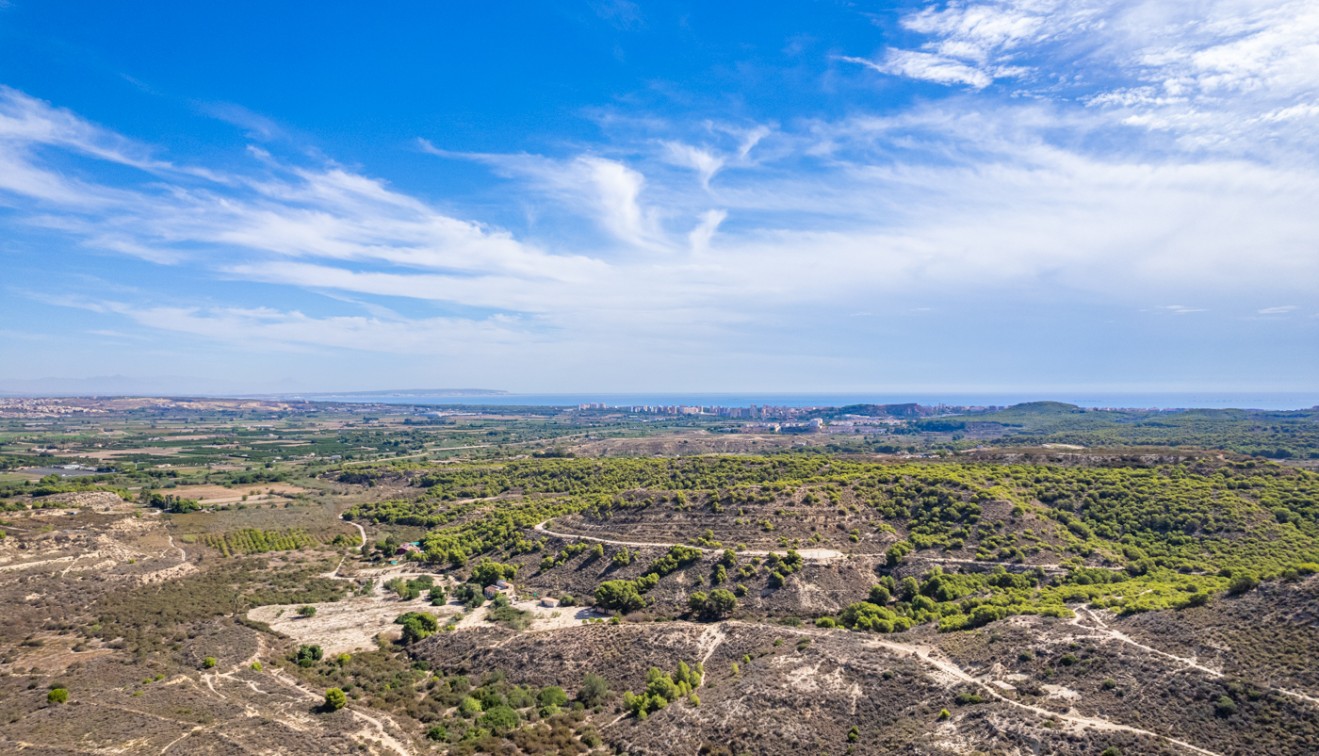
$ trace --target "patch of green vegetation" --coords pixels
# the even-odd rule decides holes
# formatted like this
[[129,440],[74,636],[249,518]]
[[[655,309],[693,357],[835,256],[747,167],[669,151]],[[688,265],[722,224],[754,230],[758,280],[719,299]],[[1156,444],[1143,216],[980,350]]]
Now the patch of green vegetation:
[[431,591],[434,587],[434,578],[427,576],[421,576],[414,578],[395,577],[385,583],[385,588],[393,592],[401,599],[410,601],[419,598],[423,592]]
[[198,539],[203,543],[218,550],[226,557],[242,554],[254,554],[278,551],[291,551],[319,545],[320,541],[301,529],[268,530],[252,529],[248,528],[224,533],[202,535]]
[[1186,446],[1225,450],[1277,459],[1300,458],[1319,459],[1319,410],[1274,411],[1231,409],[1200,409],[1165,411],[1135,410],[1094,410],[1053,402],[1035,402],[1012,407],[1005,410],[937,420],[918,421],[910,425],[913,431],[983,429],[997,427],[1008,434],[995,441],[1000,444],[1053,443],[1111,447],[1136,446]]
[[[649,505],[667,496],[675,507],[724,507],[803,490],[802,501],[866,508],[903,538],[887,552],[890,569],[905,564],[932,549],[972,549],[977,560],[1022,565],[1014,571],[957,575],[932,570],[905,596],[896,583],[885,587],[899,602],[869,601],[851,605],[834,621],[841,626],[884,632],[901,631],[917,624],[936,623],[943,631],[977,627],[1014,614],[1070,616],[1069,603],[1082,602],[1127,613],[1203,605],[1224,589],[1247,590],[1258,580],[1305,573],[1319,558],[1319,475],[1267,463],[1198,458],[1176,463],[1094,467],[1054,465],[941,462],[890,464],[793,454],[781,457],[649,459],[531,460],[463,468],[450,466],[427,481],[433,494],[405,505],[410,512],[429,508],[440,525],[425,538],[428,560],[452,563],[478,554],[521,553],[537,546],[526,538],[531,526],[552,516],[581,511],[604,519],[615,509]],[[701,559],[701,550],[679,544],[634,579],[605,581],[596,588],[595,601],[600,607],[622,613],[639,609],[660,579]],[[777,587],[803,564],[791,551],[765,559],[769,587]],[[501,494],[497,509],[470,518],[472,501],[445,501],[459,494]],[[392,519],[404,504],[388,502],[358,507],[358,515]],[[985,518],[988,505],[1011,510],[1012,526]],[[587,549],[579,543],[548,560],[556,566]],[[689,487],[637,494],[633,486]],[[1059,564],[1048,571],[1029,568],[1032,561]]]
[[672,702],[691,696],[700,685],[704,674],[702,665],[698,663],[695,668],[690,667],[684,662],[680,661],[674,674],[670,675],[657,668],[651,668],[647,673],[647,684],[645,690],[638,694],[628,691],[623,694],[623,706],[639,719],[644,719],[650,714],[665,708]]
[[427,612],[408,612],[396,618],[395,623],[403,627],[402,641],[406,644],[411,644],[429,637],[439,630],[438,620],[435,616]]

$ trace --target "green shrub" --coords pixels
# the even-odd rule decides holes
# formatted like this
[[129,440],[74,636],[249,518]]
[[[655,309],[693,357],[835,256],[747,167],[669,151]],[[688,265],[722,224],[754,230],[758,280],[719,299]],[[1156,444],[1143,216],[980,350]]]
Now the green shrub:
[[1215,702],[1215,715],[1226,718],[1236,713],[1237,709],[1237,703],[1230,697],[1224,694]]
[[406,644],[411,644],[426,638],[438,631],[439,625],[436,617],[426,612],[408,612],[396,618],[395,623],[403,626],[402,640]]
[[324,708],[328,711],[337,711],[344,708],[347,703],[347,697],[343,690],[339,688],[330,688],[325,692]]
[[1227,590],[1228,594],[1233,596],[1240,595],[1255,589],[1259,584],[1259,580],[1253,576],[1249,575],[1240,575],[1232,579]]
[[497,705],[485,711],[477,721],[478,726],[485,728],[498,735],[503,735],[517,728],[520,720],[516,711],[507,705]]
[[600,583],[595,592],[595,603],[599,606],[608,610],[627,612],[642,608],[646,605],[646,601],[642,596],[635,581],[627,580],[611,580]]
[[318,645],[313,644],[311,645],[302,645],[294,655],[293,660],[301,667],[310,667],[323,658],[323,649]]
[[561,707],[566,706],[568,702],[568,698],[563,688],[556,686],[550,686],[541,690],[537,697],[538,703],[542,706],[554,706]]
[[607,700],[610,690],[607,681],[601,676],[591,673],[585,673],[582,683],[575,698],[588,708],[593,708],[602,704]]
[[715,589],[708,594],[701,592],[692,593],[689,599],[689,609],[701,619],[711,621],[723,619],[732,613],[737,608],[737,598],[733,593],[725,589]]

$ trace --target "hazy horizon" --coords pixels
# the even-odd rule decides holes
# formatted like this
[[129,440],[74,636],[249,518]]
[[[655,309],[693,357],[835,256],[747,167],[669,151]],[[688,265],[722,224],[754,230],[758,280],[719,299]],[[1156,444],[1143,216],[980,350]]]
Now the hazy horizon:
[[32,390],[11,389],[0,383],[0,398],[24,399],[110,397],[190,397],[224,399],[304,399],[308,401],[449,406],[569,406],[592,403],[623,407],[641,405],[682,405],[744,407],[752,405],[771,406],[841,406],[857,404],[909,404],[967,406],[1007,406],[1029,402],[1060,402],[1091,408],[1304,410],[1319,406],[1319,392],[1254,392],[1199,390],[1172,391],[1110,391],[1091,389],[990,390],[909,388],[821,392],[797,391],[589,391],[553,392],[513,391],[476,387],[450,387],[312,391],[237,391],[133,390],[130,383],[99,384],[103,390],[87,388],[87,382],[71,382],[76,389],[41,391],[42,382],[36,381]]

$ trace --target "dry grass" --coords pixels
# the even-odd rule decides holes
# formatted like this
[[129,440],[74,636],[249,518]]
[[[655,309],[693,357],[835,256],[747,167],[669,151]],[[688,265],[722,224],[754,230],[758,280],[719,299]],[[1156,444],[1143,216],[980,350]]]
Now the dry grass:
[[277,482],[228,487],[213,484],[181,486],[169,490],[169,494],[184,498],[197,500],[204,505],[214,505],[238,503],[244,501],[245,496],[248,503],[258,503],[295,495],[306,493],[307,489],[291,484]]

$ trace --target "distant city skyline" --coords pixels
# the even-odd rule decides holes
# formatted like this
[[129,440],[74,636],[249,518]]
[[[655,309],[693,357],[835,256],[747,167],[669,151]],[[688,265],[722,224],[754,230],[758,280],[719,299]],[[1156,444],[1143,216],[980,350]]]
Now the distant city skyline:
[[528,393],[869,393],[881,396],[1263,393],[1319,390],[1319,6],[1307,1],[1025,0],[947,3],[638,3],[610,0],[573,5],[321,4],[136,4],[131,17],[114,4],[0,1],[0,393],[286,393],[458,386]]

